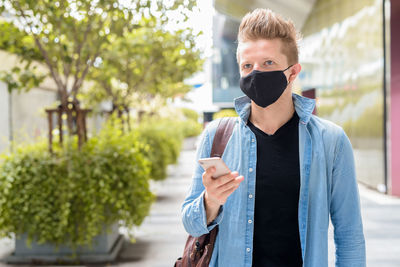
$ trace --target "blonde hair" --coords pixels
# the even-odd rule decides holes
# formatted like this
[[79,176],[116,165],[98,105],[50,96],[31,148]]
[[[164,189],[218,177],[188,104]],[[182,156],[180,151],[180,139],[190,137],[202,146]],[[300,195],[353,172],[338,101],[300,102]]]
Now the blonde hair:
[[[293,64],[298,63],[298,47],[297,42],[300,38],[300,34],[298,34],[292,21],[288,20],[268,9],[263,9],[259,8],[246,14],[243,18],[239,27],[238,40],[239,46],[241,42],[254,41],[261,39],[266,39],[268,40],[278,38],[282,40],[282,53],[287,56],[288,64]],[[237,51],[237,59],[239,63],[238,53],[239,49]]]

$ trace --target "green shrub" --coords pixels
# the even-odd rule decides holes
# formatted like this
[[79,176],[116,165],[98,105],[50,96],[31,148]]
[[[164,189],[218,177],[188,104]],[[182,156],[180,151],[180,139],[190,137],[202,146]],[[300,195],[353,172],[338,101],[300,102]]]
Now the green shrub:
[[198,114],[196,111],[188,108],[181,108],[181,111],[186,118],[190,120],[194,120],[192,121],[198,122],[199,115]]
[[28,233],[28,243],[34,239],[39,243],[49,242],[58,245],[62,244],[75,248],[79,245],[88,245],[94,236],[98,235],[106,225],[108,227],[117,221],[123,226],[130,228],[136,225],[140,225],[149,212],[150,207],[155,198],[149,189],[148,179],[152,164],[143,154],[150,149],[141,143],[136,132],[124,133],[115,126],[109,124],[96,136],[91,138],[80,150],[71,141],[63,148],[56,147],[53,156],[48,151],[45,142],[20,147],[12,154],[4,155],[0,167],[0,236],[10,236],[12,232],[18,235]]
[[192,120],[188,120],[180,123],[180,126],[183,132],[183,136],[186,137],[192,137],[197,136],[202,133],[203,128],[202,124]]
[[151,169],[150,178],[157,180],[164,180],[167,176],[167,165],[176,163],[181,149],[182,143],[184,137],[181,123],[176,121],[146,118],[146,120],[141,123],[137,129],[140,137],[140,140],[148,145],[148,149],[145,153],[146,157],[151,161]]
[[183,136],[186,137],[190,137],[197,136],[202,133],[203,128],[202,124],[198,122],[199,115],[196,111],[188,108],[181,108],[181,112],[185,115],[186,120],[180,122],[181,128],[183,132]]
[[223,109],[213,114],[213,118],[214,120],[218,118],[227,117],[236,117],[238,116],[235,110],[233,109]]

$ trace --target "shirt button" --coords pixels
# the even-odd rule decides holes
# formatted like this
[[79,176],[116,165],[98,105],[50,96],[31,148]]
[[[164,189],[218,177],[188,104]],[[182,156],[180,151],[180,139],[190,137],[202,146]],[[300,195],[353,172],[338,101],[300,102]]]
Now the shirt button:
[[253,137],[251,141],[254,142],[255,142],[255,139]]
[[247,248],[246,251],[249,252],[250,252],[250,248]]
[[252,172],[253,170],[253,168],[249,168],[249,172]]
[[248,220],[248,223],[251,224],[252,222],[252,220]]
[[254,197],[253,196],[252,194],[249,194],[249,197],[250,199]]

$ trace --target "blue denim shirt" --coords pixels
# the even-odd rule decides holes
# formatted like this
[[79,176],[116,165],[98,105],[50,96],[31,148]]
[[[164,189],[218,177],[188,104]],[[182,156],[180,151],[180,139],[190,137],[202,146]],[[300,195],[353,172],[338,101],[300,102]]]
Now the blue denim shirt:
[[[362,267],[366,266],[365,251],[365,243],[360,209],[359,196],[356,180],[352,147],[350,142],[343,130],[335,124],[312,115],[315,104],[314,100],[293,94],[293,99],[296,111],[299,117],[300,189],[298,212],[299,230],[304,267],[323,267],[328,266],[328,237],[329,215],[334,227],[334,236],[336,248],[336,266],[345,267]],[[246,124],[250,113],[251,101],[246,95],[235,99],[235,108],[239,116],[222,158],[232,171],[237,171],[245,178],[236,191],[231,194],[224,205],[220,209],[218,216],[211,224],[207,225],[204,201],[204,193],[205,189],[202,182],[202,175],[204,171],[197,162],[192,183],[182,207],[182,221],[187,232],[194,236],[199,236],[209,232],[214,226],[219,225],[219,231],[216,241],[210,266],[230,267],[237,266],[252,266],[254,208],[255,201],[257,150],[256,137]],[[209,157],[212,145],[212,141],[219,121],[214,119],[204,130],[197,151],[197,159]],[[264,242],[274,242],[272,239]]]

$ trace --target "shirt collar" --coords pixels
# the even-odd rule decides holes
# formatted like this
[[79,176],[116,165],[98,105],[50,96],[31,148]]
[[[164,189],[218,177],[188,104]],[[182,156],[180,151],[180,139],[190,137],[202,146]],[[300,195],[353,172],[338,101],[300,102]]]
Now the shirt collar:
[[[292,97],[297,115],[298,114],[301,123],[306,124],[309,122],[311,116],[315,106],[315,100],[292,93]],[[251,101],[249,97],[245,95],[234,99],[235,110],[241,119],[246,123],[250,115]]]

